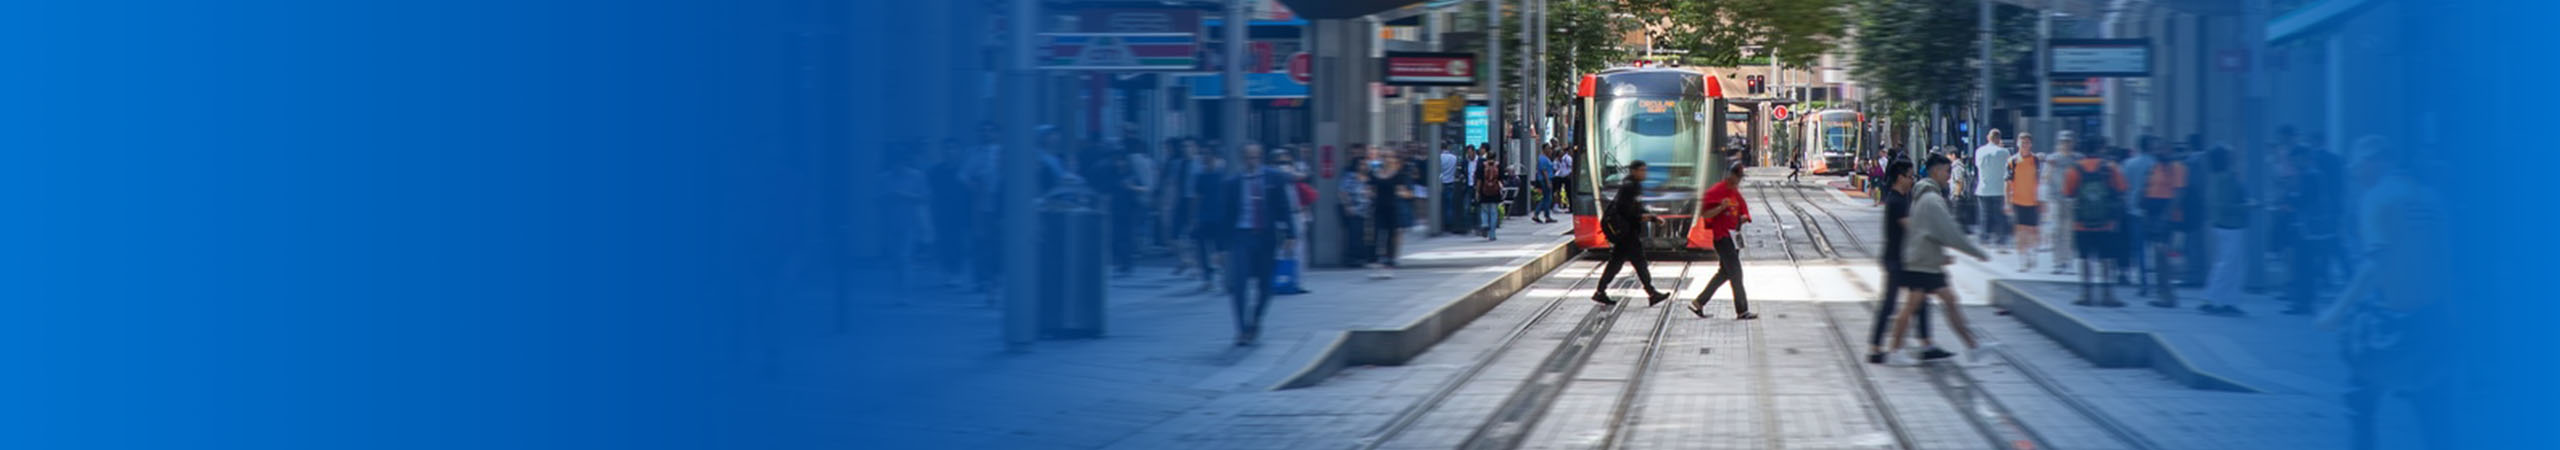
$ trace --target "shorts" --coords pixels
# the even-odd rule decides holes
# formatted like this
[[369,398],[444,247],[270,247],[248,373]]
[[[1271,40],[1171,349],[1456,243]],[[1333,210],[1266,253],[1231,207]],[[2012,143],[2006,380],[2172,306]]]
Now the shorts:
[[2176,224],[2168,220],[2172,213],[2170,209],[2171,199],[2151,198],[2143,198],[2139,204],[2144,212],[2144,225],[2142,229],[2144,236],[2140,237],[2147,241],[2166,242],[2175,230]]
[[2035,227],[2040,226],[2040,206],[2022,206],[2011,204],[2013,224],[2020,226]]
[[2119,232],[2112,230],[2080,230],[2074,232],[2073,241],[2075,251],[2084,259],[2121,259],[2122,255],[2123,242],[2118,238]]
[[1920,290],[1926,292],[1942,289],[1948,286],[1946,275],[1942,273],[1937,273],[1902,270],[1895,273],[1895,284],[1902,288]]

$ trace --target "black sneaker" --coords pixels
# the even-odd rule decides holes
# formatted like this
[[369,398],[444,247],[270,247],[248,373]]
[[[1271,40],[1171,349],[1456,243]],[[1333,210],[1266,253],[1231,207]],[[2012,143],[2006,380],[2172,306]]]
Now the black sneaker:
[[1956,354],[1937,348],[1932,347],[1922,351],[1919,356],[1921,360],[1936,360],[1948,358],[1955,356]]
[[1669,293],[1657,292],[1651,292],[1648,296],[1648,307],[1658,304],[1671,296]]
[[1618,303],[1604,294],[1596,294],[1590,298],[1591,300],[1605,306],[1613,306]]
[[1738,315],[1735,320],[1753,320],[1759,317],[1756,313],[1750,312],[1743,312]]
[[1699,318],[1706,318],[1707,316],[1703,311],[1703,302],[1694,301],[1688,303],[1685,308]]
[[1882,353],[1870,353],[1866,359],[1869,364],[1876,364],[1881,365],[1886,363],[1886,354]]

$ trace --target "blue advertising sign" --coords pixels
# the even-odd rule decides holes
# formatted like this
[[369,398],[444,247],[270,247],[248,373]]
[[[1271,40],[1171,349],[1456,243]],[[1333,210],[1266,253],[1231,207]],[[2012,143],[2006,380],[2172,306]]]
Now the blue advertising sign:
[[[1296,82],[1286,73],[1247,73],[1246,95],[1248,99],[1274,99],[1305,98],[1309,96],[1310,89],[1307,84]],[[1223,76],[1216,74],[1190,75],[1185,78],[1191,89],[1191,98],[1196,99],[1215,99],[1224,97]]]
[[1465,142],[1469,145],[1482,146],[1489,142],[1488,112],[1485,106],[1471,105],[1466,107],[1464,111],[1465,129]]

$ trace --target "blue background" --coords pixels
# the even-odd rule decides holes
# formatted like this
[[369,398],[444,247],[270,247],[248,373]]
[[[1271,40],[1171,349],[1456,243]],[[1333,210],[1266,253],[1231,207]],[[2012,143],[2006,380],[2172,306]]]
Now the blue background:
[[[798,271],[845,269],[799,258],[849,212],[845,163],[877,160],[879,147],[852,144],[895,132],[870,126],[904,106],[860,101],[913,75],[895,58],[813,59],[812,54],[878,55],[885,48],[808,48],[806,35],[844,32],[880,47],[901,39],[861,25],[891,21],[903,12],[887,1],[355,2],[256,0],[227,2],[12,2],[0,8],[0,285],[0,448],[620,448],[933,447],[933,442],[823,442],[782,416],[789,399],[758,387],[772,333],[757,326],[758,308]],[[2439,133],[2402,141],[2446,169],[2434,173],[2463,229],[2446,288],[2461,311],[2461,346],[2441,350],[2466,370],[2454,414],[2464,448],[2554,448],[2560,373],[2550,322],[2560,319],[2560,299],[2549,287],[2560,148],[2549,135],[2556,40],[2542,21],[2560,12],[2552,3],[2472,0],[2405,9],[2407,31],[2390,50],[2431,56],[2404,71],[2434,87],[2371,94],[2412,96],[2411,111],[2352,111],[2407,117]],[[896,351],[928,353],[976,343],[921,341],[861,360],[878,380],[903,380]]]

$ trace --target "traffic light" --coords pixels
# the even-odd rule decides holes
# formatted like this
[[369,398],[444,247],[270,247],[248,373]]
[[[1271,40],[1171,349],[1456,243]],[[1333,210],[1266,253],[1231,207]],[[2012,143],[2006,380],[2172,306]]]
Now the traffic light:
[[1747,92],[1754,95],[1763,94],[1766,89],[1764,83],[1764,76],[1760,75],[1751,75],[1747,77]]

